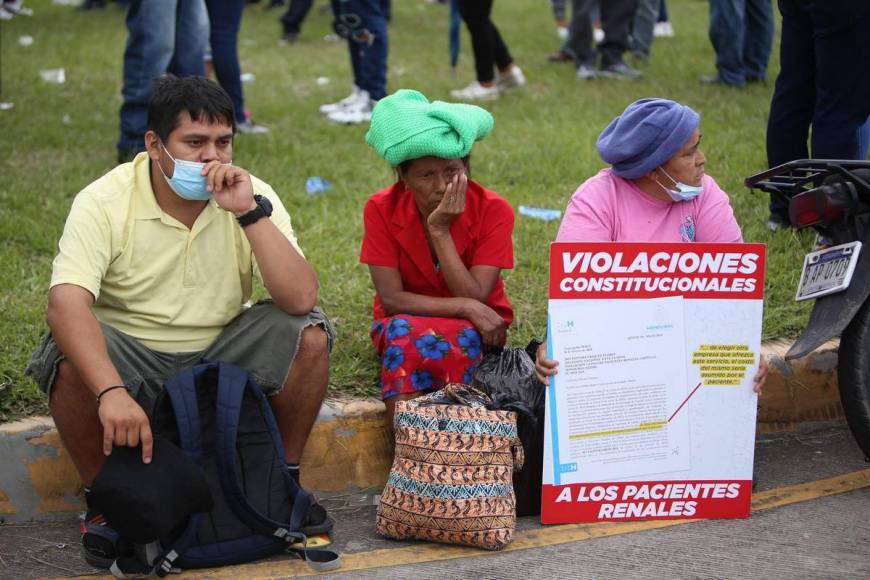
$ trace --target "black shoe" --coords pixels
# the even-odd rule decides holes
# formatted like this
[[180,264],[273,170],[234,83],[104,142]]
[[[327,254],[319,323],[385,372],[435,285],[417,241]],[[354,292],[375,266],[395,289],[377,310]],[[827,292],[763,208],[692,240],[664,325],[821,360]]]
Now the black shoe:
[[291,44],[295,43],[298,38],[299,33],[295,32],[284,32],[280,39],[282,43]]

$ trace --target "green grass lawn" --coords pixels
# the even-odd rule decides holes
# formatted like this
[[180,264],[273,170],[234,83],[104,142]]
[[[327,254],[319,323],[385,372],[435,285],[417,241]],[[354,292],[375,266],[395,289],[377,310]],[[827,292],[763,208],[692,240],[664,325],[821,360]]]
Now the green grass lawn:
[[[559,46],[547,0],[498,0],[493,17],[530,84],[486,105],[496,119],[494,134],[474,148],[474,178],[513,203],[563,209],[576,186],[603,166],[593,146],[601,129],[633,99],[652,96],[668,97],[690,105],[700,113],[709,173],[729,192],[746,240],[768,244],[767,294],[763,337],[793,337],[804,324],[808,309],[792,301],[803,253],[810,247],[813,235],[765,231],[766,199],[742,186],[743,177],[765,168],[764,132],[778,55],[772,57],[768,84],[739,90],[699,85],[698,75],[714,72],[714,54],[707,38],[708,3],[700,0],[670,0],[669,7],[677,37],[657,40],[642,82],[577,81],[571,66],[548,64],[545,57]],[[31,0],[35,15],[1,23],[0,101],[15,103],[11,110],[0,111],[0,202],[2,314],[0,321],[0,420],[46,410],[41,396],[22,370],[45,327],[43,320],[51,263],[73,195],[114,166],[123,50],[126,37],[123,14],[115,9],[84,13],[44,0]],[[368,337],[372,288],[366,268],[358,264],[362,207],[369,194],[391,183],[391,170],[362,141],[366,128],[330,125],[317,111],[318,105],[347,95],[350,85],[346,45],[323,40],[330,31],[330,17],[316,9],[326,2],[318,0],[296,45],[279,46],[278,14],[253,4],[244,15],[240,43],[243,72],[254,73],[256,81],[245,85],[247,105],[257,121],[272,128],[270,135],[238,137],[234,161],[273,185],[290,212],[302,246],[320,276],[322,305],[335,321],[339,337],[332,361],[332,391],[357,395],[377,393],[377,366]],[[390,89],[416,88],[431,98],[449,98],[449,90],[473,80],[473,62],[466,30],[456,79],[451,76],[447,54],[447,9],[442,5],[429,5],[420,0],[396,0],[390,31]],[[546,314],[547,245],[555,236],[559,222],[545,223],[518,217],[515,233],[516,267],[504,276],[517,316],[509,341],[518,346],[543,332]],[[303,188],[307,176],[320,175],[333,182],[332,192],[310,199]],[[42,82],[39,70],[62,67],[67,71],[65,85]],[[22,34],[35,38],[31,47],[18,45]],[[330,78],[330,84],[318,84],[318,77]]]

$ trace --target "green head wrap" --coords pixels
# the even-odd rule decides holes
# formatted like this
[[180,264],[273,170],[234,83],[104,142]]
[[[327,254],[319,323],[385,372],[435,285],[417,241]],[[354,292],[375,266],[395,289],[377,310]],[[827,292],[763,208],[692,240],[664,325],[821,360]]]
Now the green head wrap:
[[402,89],[380,100],[374,108],[369,129],[366,135],[366,143],[375,149],[379,155],[394,167],[405,161],[426,156],[433,156],[448,159],[463,158],[469,154],[474,142],[485,137],[491,132],[494,122],[492,115],[481,107],[465,104],[456,104],[439,101],[429,102],[425,96],[416,90]]

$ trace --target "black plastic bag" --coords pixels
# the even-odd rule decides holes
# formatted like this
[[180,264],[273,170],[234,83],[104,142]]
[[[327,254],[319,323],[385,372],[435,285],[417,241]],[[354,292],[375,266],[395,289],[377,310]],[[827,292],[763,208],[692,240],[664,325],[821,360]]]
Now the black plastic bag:
[[510,348],[495,349],[486,353],[474,374],[472,385],[483,390],[494,399],[505,405],[514,404],[518,407],[527,407],[532,413],[518,413],[518,432],[524,449],[525,463],[522,471],[514,475],[513,482],[516,498],[517,516],[540,515],[543,457],[545,387],[534,375],[534,358],[537,348],[542,343],[535,339],[530,342],[526,349]]

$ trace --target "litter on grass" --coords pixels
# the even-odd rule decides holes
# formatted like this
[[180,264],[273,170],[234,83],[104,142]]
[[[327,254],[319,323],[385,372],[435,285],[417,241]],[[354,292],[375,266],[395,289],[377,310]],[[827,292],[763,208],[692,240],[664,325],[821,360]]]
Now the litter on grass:
[[316,79],[316,84],[319,86],[324,86],[330,84],[331,80],[327,77],[321,76]]
[[519,214],[522,216],[544,221],[550,221],[559,219],[561,216],[561,211],[556,209],[539,208],[521,205],[519,208]]
[[244,73],[239,76],[242,83],[250,83],[254,81],[256,77],[253,73]]
[[309,196],[314,196],[331,191],[331,183],[327,180],[318,176],[311,176],[306,181],[306,191]]
[[25,47],[33,45],[34,39],[32,36],[27,35],[23,35],[18,38],[18,44],[21,46]]
[[44,69],[39,71],[41,77],[43,81],[51,83],[60,84],[65,83],[65,70],[62,68],[55,69]]

